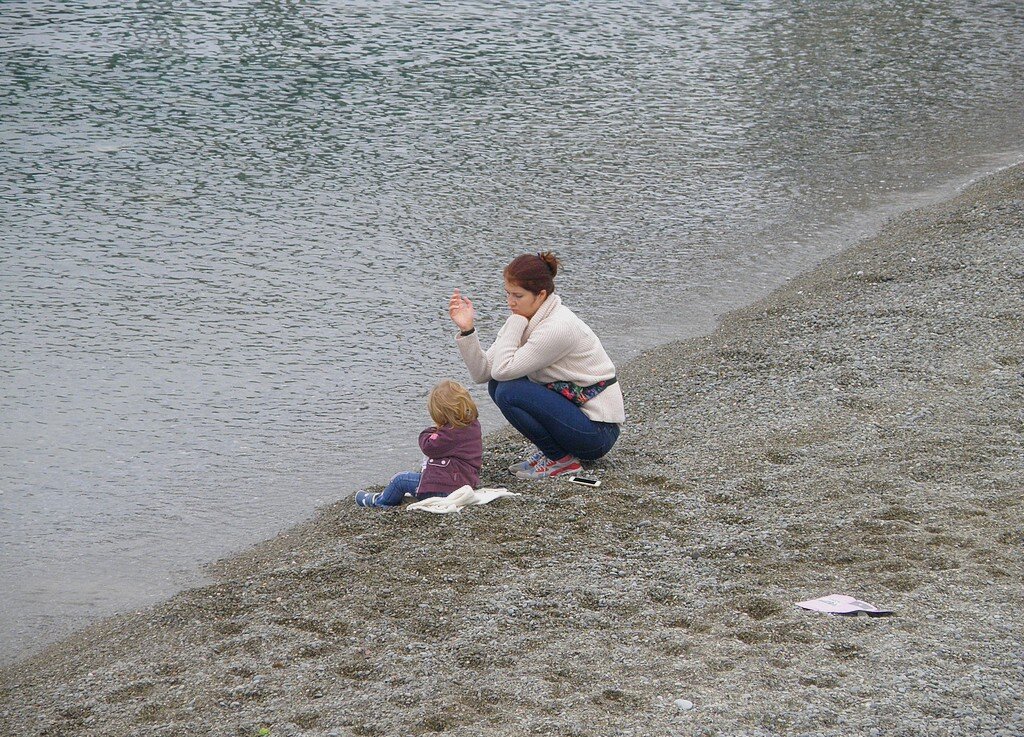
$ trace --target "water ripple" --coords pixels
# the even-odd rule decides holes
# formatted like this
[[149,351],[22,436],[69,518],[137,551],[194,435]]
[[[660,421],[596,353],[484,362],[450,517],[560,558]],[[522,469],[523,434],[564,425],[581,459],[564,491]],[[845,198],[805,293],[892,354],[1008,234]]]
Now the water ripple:
[[[500,268],[516,252],[552,246],[566,261],[562,293],[597,329],[620,361],[646,345],[706,330],[720,312],[756,297],[838,246],[829,230],[913,193],[970,175],[994,154],[1019,149],[1024,122],[1024,13],[1018,3],[909,1],[892,3],[516,3],[148,2],[22,0],[0,4],[0,339],[0,444],[1,652],[72,621],[166,593],[191,575],[197,563],[265,535],[315,506],[415,464],[414,434],[425,423],[424,392],[439,376],[466,377],[452,348],[443,305],[449,289],[459,285],[481,305],[480,332],[491,335],[503,319]],[[481,392],[488,427],[498,421]]]

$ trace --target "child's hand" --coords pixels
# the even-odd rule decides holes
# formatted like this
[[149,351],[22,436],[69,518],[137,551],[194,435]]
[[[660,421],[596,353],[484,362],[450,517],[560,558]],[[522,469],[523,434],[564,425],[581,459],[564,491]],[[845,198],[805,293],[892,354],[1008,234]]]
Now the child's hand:
[[449,314],[451,319],[461,331],[467,331],[473,329],[475,313],[471,300],[462,296],[456,288],[449,301]]

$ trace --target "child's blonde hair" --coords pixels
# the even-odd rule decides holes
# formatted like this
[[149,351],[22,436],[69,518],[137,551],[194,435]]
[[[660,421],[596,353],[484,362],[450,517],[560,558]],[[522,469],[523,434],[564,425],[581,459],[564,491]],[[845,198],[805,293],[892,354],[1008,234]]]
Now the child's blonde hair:
[[478,410],[467,389],[457,382],[450,380],[443,380],[433,387],[427,401],[428,410],[432,419],[438,426],[465,427],[478,418]]

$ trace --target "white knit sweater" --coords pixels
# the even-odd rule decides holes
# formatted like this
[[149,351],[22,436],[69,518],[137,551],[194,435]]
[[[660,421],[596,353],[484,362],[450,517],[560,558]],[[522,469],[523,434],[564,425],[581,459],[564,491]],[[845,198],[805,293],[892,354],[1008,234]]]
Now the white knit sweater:
[[[615,368],[595,333],[554,294],[549,296],[530,319],[514,314],[509,317],[490,348],[484,353],[477,332],[455,338],[473,381],[483,384],[489,380],[506,381],[525,376],[535,382],[543,384],[558,381],[570,381],[584,387],[616,376]],[[625,420],[623,398],[620,386],[616,382],[580,407],[591,420],[622,424]]]

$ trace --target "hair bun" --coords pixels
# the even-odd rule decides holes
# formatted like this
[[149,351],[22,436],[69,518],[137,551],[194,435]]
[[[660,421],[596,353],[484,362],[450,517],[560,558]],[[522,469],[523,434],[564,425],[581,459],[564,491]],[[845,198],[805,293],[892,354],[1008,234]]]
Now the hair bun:
[[555,290],[555,283],[554,278],[561,263],[551,251],[542,252],[524,253],[514,258],[505,268],[502,273],[505,280],[534,294],[545,292],[549,295],[553,294]]
[[544,252],[538,252],[537,256],[544,262],[550,272],[552,277],[556,277],[560,262],[553,252],[549,251]]

